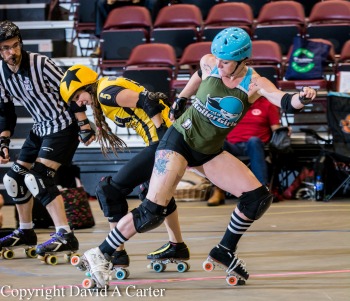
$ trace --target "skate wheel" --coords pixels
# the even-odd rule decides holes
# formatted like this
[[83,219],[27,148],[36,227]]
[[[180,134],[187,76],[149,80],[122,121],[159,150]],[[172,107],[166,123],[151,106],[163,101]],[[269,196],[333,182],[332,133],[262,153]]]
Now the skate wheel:
[[83,280],[82,285],[83,288],[88,289],[93,288],[95,286],[95,282],[94,280],[90,278],[87,278]]
[[238,285],[238,281],[239,282],[237,277],[232,275],[230,275],[226,277],[226,281],[230,286],[234,286]]
[[181,273],[186,272],[189,268],[187,263],[186,262],[182,262],[178,264],[177,267],[177,271]]
[[58,263],[58,259],[57,257],[53,255],[50,255],[45,258],[45,263],[46,263],[50,265],[56,265]]
[[26,250],[26,253],[27,257],[34,258],[36,258],[37,257],[36,250],[35,248],[30,248]]
[[117,269],[117,270],[115,274],[115,276],[118,280],[122,280],[126,278],[127,278],[127,271],[124,269],[121,268]]
[[3,252],[3,257],[6,259],[13,259],[14,257],[14,251],[10,250],[7,250]]
[[91,277],[91,273],[89,271],[85,273],[85,276],[90,277]]
[[147,268],[152,270],[153,268],[153,263],[152,262],[148,264],[147,267]]
[[205,261],[203,264],[203,269],[208,272],[210,272],[214,270],[214,265],[213,263],[209,261]]
[[79,265],[81,261],[79,256],[75,255],[74,257],[73,255],[70,259],[70,261],[71,265],[75,266]]
[[128,270],[126,270],[126,275],[125,279],[129,278],[130,274],[130,271]]
[[157,272],[158,273],[163,272],[165,269],[165,265],[161,263],[157,263],[159,262],[153,264],[153,270]]

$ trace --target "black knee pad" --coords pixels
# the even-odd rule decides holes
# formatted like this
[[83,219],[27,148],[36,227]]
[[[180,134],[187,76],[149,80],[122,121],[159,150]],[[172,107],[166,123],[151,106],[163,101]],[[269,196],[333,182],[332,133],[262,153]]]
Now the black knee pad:
[[134,224],[135,228],[138,233],[143,233],[151,230],[156,228],[164,222],[165,217],[167,214],[167,208],[163,206],[158,205],[152,202],[147,199],[145,199],[140,205],[139,207],[132,210]]
[[269,193],[268,189],[264,185],[252,191],[246,192],[241,195],[239,199],[238,209],[247,217],[252,220],[258,220],[267,210],[270,206],[273,200],[273,195]]
[[31,193],[28,189],[25,183],[24,179],[29,170],[25,167],[21,165],[16,162],[12,165],[10,170],[7,172],[3,178],[3,183],[8,194],[13,200],[17,204],[23,204],[29,202],[31,197]]
[[27,187],[34,197],[38,199],[45,207],[55,199],[60,193],[60,192],[56,185],[55,180],[56,171],[39,162],[35,162],[31,170],[25,176],[24,180]]
[[102,179],[99,183],[96,188],[96,198],[98,199],[101,209],[103,212],[105,217],[109,217],[109,222],[118,222],[121,218],[127,214],[128,210],[128,204],[126,199],[126,195],[128,195],[128,191],[124,191],[121,189],[112,181],[111,176],[109,176]]
[[168,216],[174,212],[177,208],[177,206],[174,198],[172,198],[166,208],[167,208],[166,216]]

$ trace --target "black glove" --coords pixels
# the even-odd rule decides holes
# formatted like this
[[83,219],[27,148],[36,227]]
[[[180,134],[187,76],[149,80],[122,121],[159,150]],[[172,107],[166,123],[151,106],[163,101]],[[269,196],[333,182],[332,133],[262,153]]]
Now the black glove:
[[[312,102],[312,99],[311,98],[307,98],[304,96],[300,96],[300,93],[299,94],[299,98],[300,102],[304,105],[308,104]],[[302,92],[303,92],[304,88],[305,87],[302,87],[300,92]]]
[[177,119],[183,114],[186,109],[186,105],[188,101],[188,99],[184,97],[179,97],[181,98],[176,98],[174,102],[175,106],[173,105],[170,110],[169,115],[170,118],[170,114],[173,114],[175,119]]
[[5,155],[3,150],[6,149],[9,151],[10,139],[8,137],[0,136],[0,156],[4,158],[5,158]]
[[95,131],[91,129],[86,129],[84,130],[80,130],[78,134],[81,139],[83,143],[85,143],[90,140],[91,137],[95,135]]
[[159,103],[160,99],[167,99],[167,97],[164,93],[160,92],[154,92],[156,93],[146,91],[139,93],[139,99],[137,102],[136,107],[138,108],[142,108],[151,119],[153,117],[162,111],[165,107],[163,104]]

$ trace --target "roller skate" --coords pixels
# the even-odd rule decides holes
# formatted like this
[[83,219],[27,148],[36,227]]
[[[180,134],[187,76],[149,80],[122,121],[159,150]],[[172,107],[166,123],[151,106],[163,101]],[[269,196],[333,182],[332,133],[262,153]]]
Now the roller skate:
[[129,267],[130,262],[129,257],[126,251],[124,250],[120,250],[122,251],[115,251],[112,255],[111,257],[111,261],[113,265],[113,271],[115,272],[115,276],[118,280],[122,280],[128,278],[130,274],[129,270],[125,268]]
[[27,257],[34,258],[38,256],[35,251],[35,247],[37,243],[37,238],[36,234],[33,229],[16,229],[10,234],[0,239],[0,258],[1,256],[5,259],[13,259],[15,256],[15,249],[23,249]]
[[110,261],[111,259],[107,254],[103,255],[98,246],[85,252],[82,257],[78,256],[73,256],[71,259],[71,264],[81,271],[86,271],[90,276],[84,279],[82,283],[82,287],[89,289],[107,289],[109,286],[109,282],[112,278],[111,276],[113,268],[113,263]]
[[229,250],[220,245],[218,245],[211,250],[207,259],[203,264],[203,269],[208,272],[212,271],[217,267],[225,270],[227,274],[226,281],[229,285],[233,286],[240,285],[244,285],[248,279],[249,275],[245,267],[244,261],[238,258],[234,251]]
[[[115,277],[119,280],[121,280],[125,279],[129,277],[130,273],[128,269],[125,269],[129,266],[130,262],[129,257],[126,251],[124,250],[120,250],[122,251],[115,251],[110,258],[111,263],[112,261],[113,267],[112,265],[112,270],[115,274],[114,273]],[[86,276],[91,277],[91,274],[88,272],[86,272]]]
[[64,262],[70,262],[71,256],[76,255],[75,253],[79,248],[79,243],[73,232],[68,233],[65,229],[59,229],[59,231],[55,233],[51,234],[52,238],[44,243],[37,246],[36,249],[36,254],[38,255],[38,259],[47,264],[51,265],[55,265],[58,263],[58,259],[57,254],[64,254]]
[[151,260],[150,264],[147,267],[159,273],[165,271],[167,264],[172,263],[177,264],[177,271],[181,273],[188,271],[190,267],[189,263],[185,262],[185,261],[189,260],[190,256],[189,250],[185,243],[181,243],[173,244],[170,241],[155,251],[148,254],[147,259]]

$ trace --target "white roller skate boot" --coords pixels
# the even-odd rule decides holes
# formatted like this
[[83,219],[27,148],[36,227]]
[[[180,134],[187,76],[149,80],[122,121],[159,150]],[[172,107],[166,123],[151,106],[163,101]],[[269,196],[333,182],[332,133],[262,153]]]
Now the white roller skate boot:
[[246,281],[249,277],[249,274],[246,269],[244,261],[238,258],[235,252],[224,247],[219,244],[211,250],[207,259],[203,264],[204,270],[209,272],[214,270],[216,266],[220,268],[225,269],[227,274],[226,280],[228,284],[233,286],[238,285],[244,285]]
[[113,263],[111,262],[109,258],[102,253],[98,247],[96,247],[85,252],[81,259],[82,259],[81,265],[85,266],[80,270],[84,270],[84,268],[87,270],[91,278],[83,279],[83,288],[94,288],[101,289],[108,288],[111,277],[113,267]]

